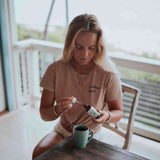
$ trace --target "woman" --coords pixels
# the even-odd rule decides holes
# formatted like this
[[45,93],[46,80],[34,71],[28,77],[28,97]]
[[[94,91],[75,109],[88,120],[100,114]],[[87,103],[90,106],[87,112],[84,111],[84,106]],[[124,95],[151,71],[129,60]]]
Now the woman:
[[[105,121],[112,122],[116,122],[120,120],[122,116],[122,104],[121,87],[119,77],[114,66],[111,62],[109,58],[106,53],[104,44],[103,39],[103,34],[96,17],[93,15],[83,14],[75,17],[69,26],[68,32],[66,36],[65,44],[63,52],[63,56],[60,61],[55,62],[49,66],[40,84],[43,88],[42,96],[41,98],[40,113],[43,120],[47,121],[51,121],[56,119],[60,117],[59,121],[52,132],[47,135],[38,143],[33,152],[33,159],[45,151],[58,144],[65,138],[72,134],[73,126],[77,124],[81,124],[86,125],[90,128],[96,133],[100,130],[101,124]],[[73,104],[72,101],[74,97],[84,104],[89,104],[95,107],[100,114],[100,118],[95,119],[88,115],[83,105],[76,103]]]

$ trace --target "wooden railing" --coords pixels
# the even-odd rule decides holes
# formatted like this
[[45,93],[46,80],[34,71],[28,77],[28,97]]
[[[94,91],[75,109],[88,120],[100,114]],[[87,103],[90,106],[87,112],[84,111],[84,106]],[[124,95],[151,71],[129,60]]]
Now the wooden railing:
[[[160,74],[160,62],[159,60],[155,60],[146,58],[136,57],[130,57],[132,56],[125,58],[127,57],[114,56],[110,56],[113,61],[119,66],[142,71],[149,72],[153,73]],[[58,55],[62,53],[63,45],[63,44],[56,43],[44,41],[38,40],[28,39],[30,40],[27,40],[21,41],[14,45],[14,48],[17,50],[24,49],[30,49],[44,52],[48,52],[49,53]]]
[[[40,79],[40,68],[39,53],[46,55],[44,54],[46,54],[51,57],[51,62],[58,57],[61,57],[63,48],[63,44],[61,44],[45,41],[29,39],[29,40],[20,41],[16,44],[14,45],[15,63],[16,82],[17,89],[16,93],[20,94],[19,95],[18,98],[23,97],[24,100],[31,99],[28,101],[31,102],[30,100],[39,97],[40,91],[39,85]],[[148,58],[134,57],[126,57],[110,56],[117,66],[124,67],[141,71],[149,72],[157,74],[160,74],[160,61],[156,60],[146,59]]]

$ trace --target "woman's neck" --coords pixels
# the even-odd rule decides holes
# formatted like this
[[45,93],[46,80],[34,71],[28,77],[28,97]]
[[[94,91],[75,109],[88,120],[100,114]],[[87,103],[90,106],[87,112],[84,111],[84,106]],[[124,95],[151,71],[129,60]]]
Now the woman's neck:
[[77,61],[76,63],[76,61],[72,59],[71,62],[72,67],[79,73],[82,74],[86,74],[90,72],[94,66],[95,65],[94,61],[90,61],[88,64],[84,65],[79,65]]

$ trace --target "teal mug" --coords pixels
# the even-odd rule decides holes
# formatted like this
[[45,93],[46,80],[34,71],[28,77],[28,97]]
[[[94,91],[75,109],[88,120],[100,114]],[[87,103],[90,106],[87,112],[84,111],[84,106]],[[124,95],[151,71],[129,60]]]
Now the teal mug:
[[74,125],[73,136],[74,145],[79,148],[85,148],[88,142],[90,142],[94,134],[93,130],[88,128],[87,126],[83,125],[76,125],[75,127]]

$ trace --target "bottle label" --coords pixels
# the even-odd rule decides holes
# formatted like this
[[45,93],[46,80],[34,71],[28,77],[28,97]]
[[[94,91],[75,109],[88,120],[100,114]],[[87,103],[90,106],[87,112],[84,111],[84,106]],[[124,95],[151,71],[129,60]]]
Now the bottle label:
[[100,115],[99,111],[98,113],[97,110],[95,108],[91,107],[88,111],[88,114],[93,117],[96,118],[98,118]]

